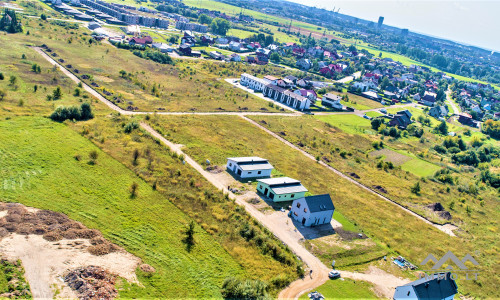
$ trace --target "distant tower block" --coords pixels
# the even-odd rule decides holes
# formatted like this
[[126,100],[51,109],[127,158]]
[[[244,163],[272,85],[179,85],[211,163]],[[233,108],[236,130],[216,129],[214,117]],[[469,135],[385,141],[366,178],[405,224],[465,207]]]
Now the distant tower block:
[[378,27],[381,28],[383,24],[384,18],[385,17],[380,16],[378,20]]
[[401,35],[406,36],[408,35],[409,31],[408,29],[402,29],[401,31]]

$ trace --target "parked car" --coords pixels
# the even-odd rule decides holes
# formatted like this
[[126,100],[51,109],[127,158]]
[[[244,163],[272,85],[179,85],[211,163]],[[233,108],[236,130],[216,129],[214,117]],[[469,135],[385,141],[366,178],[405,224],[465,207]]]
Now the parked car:
[[323,295],[320,293],[316,291],[314,292],[312,292],[308,294],[309,299],[314,300],[323,300],[325,299]]
[[330,271],[328,274],[329,278],[332,279],[336,279],[341,277],[340,272],[338,271],[332,270],[334,271]]

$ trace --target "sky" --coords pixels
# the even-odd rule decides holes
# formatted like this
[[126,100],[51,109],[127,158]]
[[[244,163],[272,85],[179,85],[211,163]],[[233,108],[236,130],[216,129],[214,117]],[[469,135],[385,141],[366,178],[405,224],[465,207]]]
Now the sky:
[[429,0],[287,0],[305,5],[328,9],[339,8],[341,13],[367,20],[377,22],[379,16],[384,16],[384,24],[403,28],[407,28],[411,31],[426,34],[488,49],[500,52],[500,0],[441,0],[437,1]]

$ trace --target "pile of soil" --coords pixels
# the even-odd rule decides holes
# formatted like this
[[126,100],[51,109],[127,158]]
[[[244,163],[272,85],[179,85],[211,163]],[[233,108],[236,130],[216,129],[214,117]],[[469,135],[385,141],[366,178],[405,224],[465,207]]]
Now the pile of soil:
[[378,191],[382,193],[383,193],[387,194],[387,190],[381,186],[377,185],[374,185],[373,188]]
[[349,173],[348,175],[356,179],[360,179],[360,176],[353,172]]
[[433,211],[444,211],[444,208],[441,203],[437,202],[439,203],[435,203],[427,205],[426,207],[432,210]]
[[214,174],[218,174],[224,171],[223,170],[221,167],[217,166],[209,166],[205,169],[209,172]]
[[44,239],[51,242],[55,242],[64,239],[91,239],[92,246],[87,249],[92,255],[103,255],[117,251],[119,247],[105,240],[99,231],[94,229],[89,229],[79,222],[69,219],[65,214],[47,210],[38,210],[35,212],[28,211],[25,206],[18,203],[0,203],[0,211],[7,211],[7,215],[0,219],[0,238],[4,237],[13,232],[23,235],[28,235],[32,234],[39,235],[43,235]]
[[64,280],[73,290],[77,292],[79,299],[114,299],[118,294],[115,285],[116,276],[110,274],[105,270],[103,268],[95,266],[88,266],[73,270],[64,276]]
[[437,202],[438,203],[433,203],[426,206],[426,208],[430,209],[431,211],[436,212],[439,217],[447,220],[451,220],[452,218],[452,217],[451,213],[445,210],[441,203]]

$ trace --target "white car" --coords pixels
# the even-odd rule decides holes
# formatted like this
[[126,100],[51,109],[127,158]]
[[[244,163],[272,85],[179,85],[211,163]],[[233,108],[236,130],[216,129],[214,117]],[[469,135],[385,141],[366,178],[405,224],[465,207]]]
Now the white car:
[[336,279],[341,277],[340,272],[338,271],[332,270],[334,271],[330,271],[328,274],[329,278],[332,279]]

